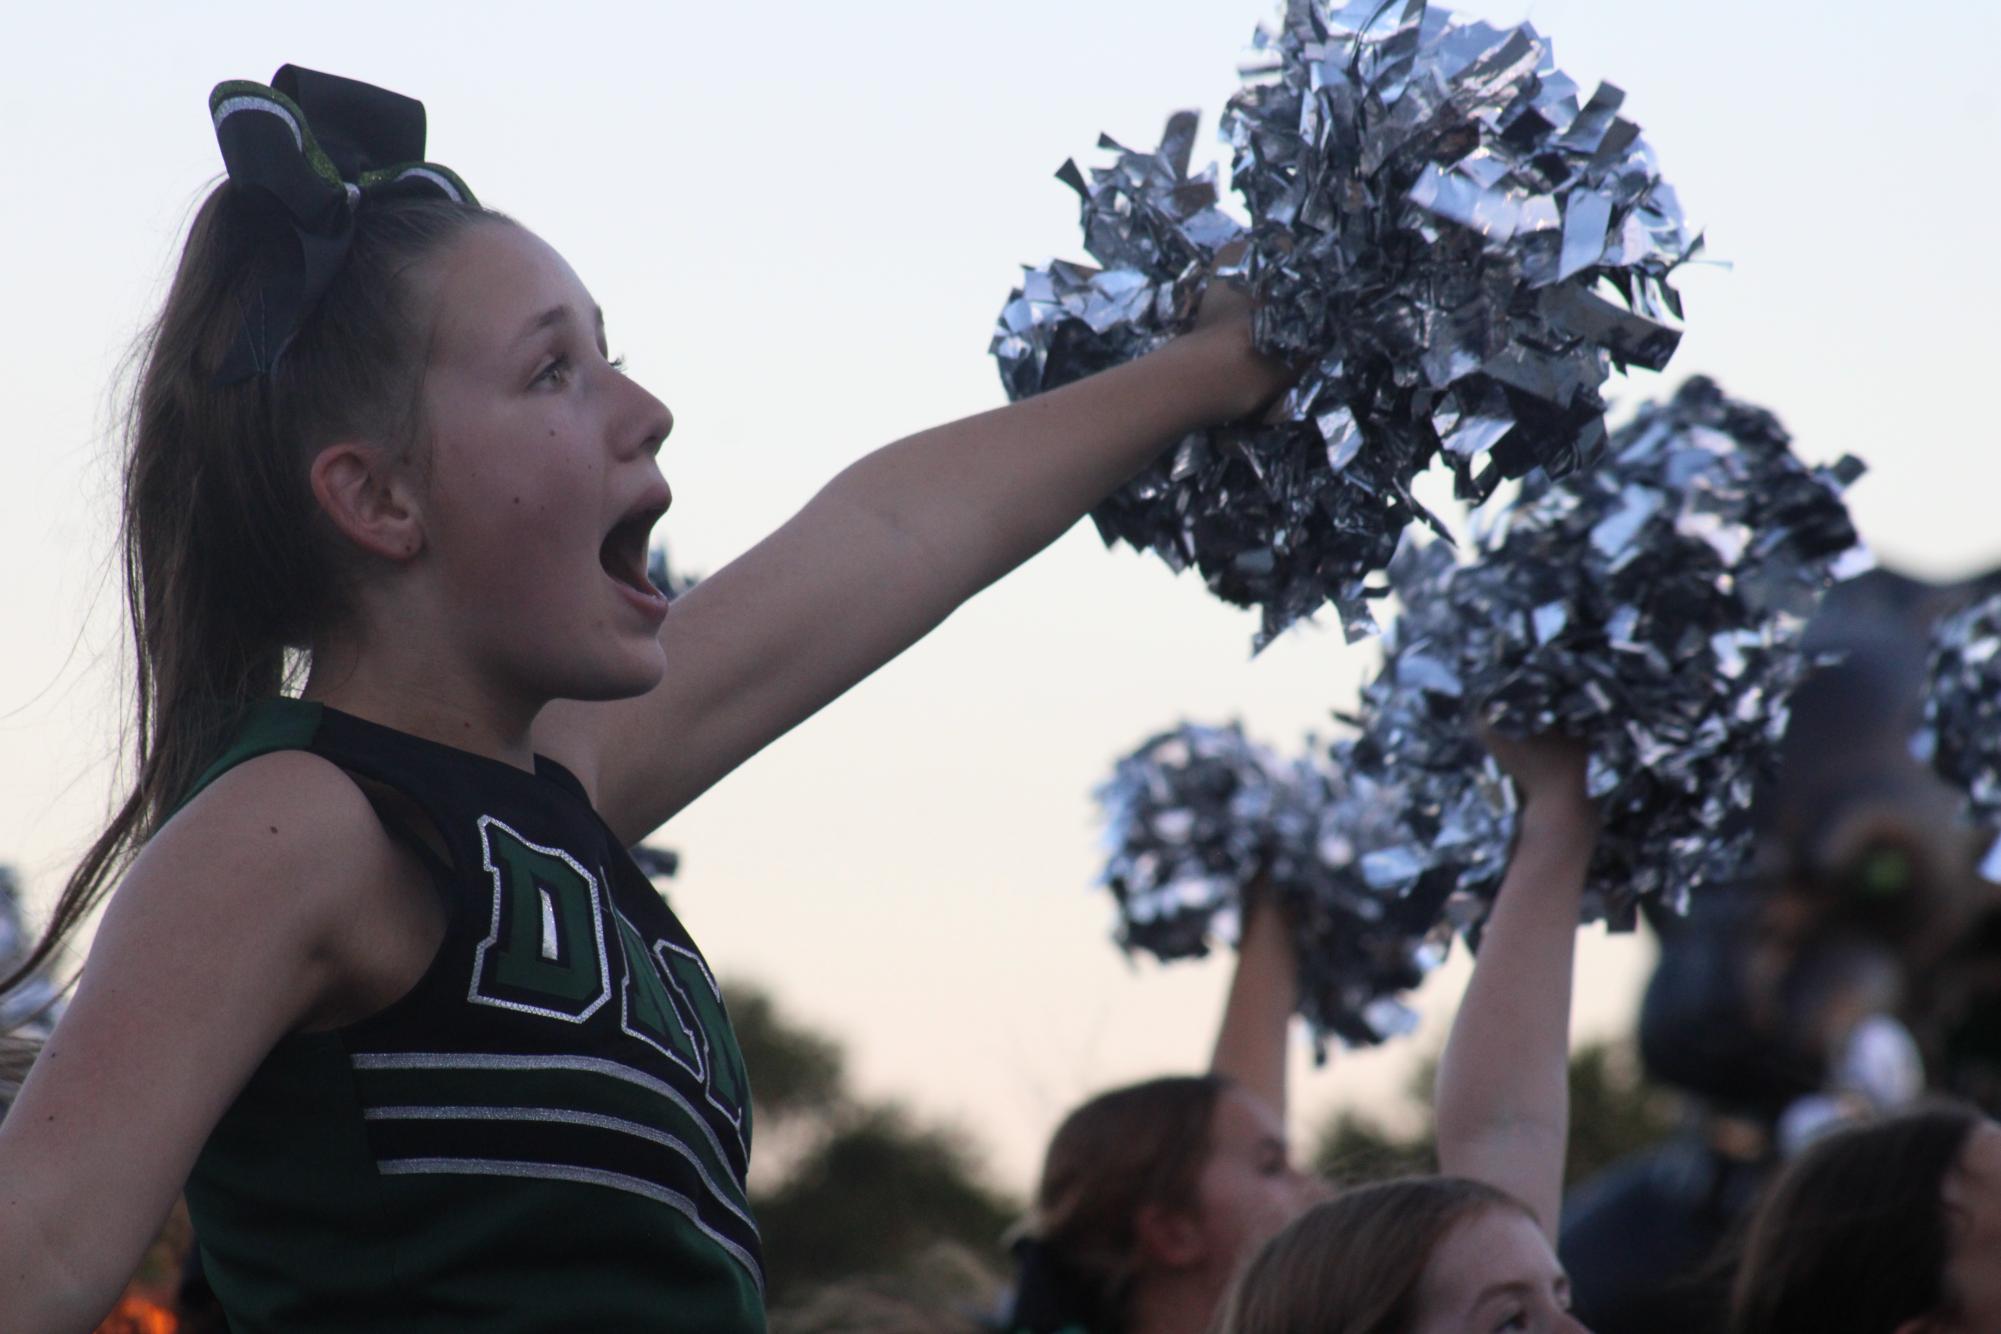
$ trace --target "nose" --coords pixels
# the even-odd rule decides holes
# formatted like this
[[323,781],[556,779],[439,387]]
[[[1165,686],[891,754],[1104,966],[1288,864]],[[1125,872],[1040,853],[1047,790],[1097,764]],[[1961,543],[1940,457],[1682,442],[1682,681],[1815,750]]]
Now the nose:
[[663,402],[628,376],[619,375],[615,378],[630,398],[619,418],[623,426],[618,435],[638,452],[657,456],[674,426],[674,416]]
[[644,427],[642,432],[641,449],[649,455],[658,455],[674,426],[674,419],[671,411],[664,404],[642,389],[641,393],[645,398],[651,411],[643,416]]
[[648,453],[657,455],[663,447],[674,426],[674,419],[671,411],[664,404],[654,400],[657,413],[645,440],[644,447]]

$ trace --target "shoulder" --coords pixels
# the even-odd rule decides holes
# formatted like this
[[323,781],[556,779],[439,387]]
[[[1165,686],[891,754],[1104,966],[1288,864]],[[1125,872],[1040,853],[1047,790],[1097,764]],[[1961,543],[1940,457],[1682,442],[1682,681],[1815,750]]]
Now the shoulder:
[[442,937],[443,920],[422,868],[386,831],[369,800],[344,770],[306,751],[279,751],[247,760],[214,780],[163,826],[138,856],[112,899],[92,954],[130,962],[133,949],[163,955],[282,1014],[281,1028],[334,1025],[373,1013],[414,985]]
[[252,758],[217,777],[160,829],[149,846],[279,861],[350,849],[373,838],[387,839],[366,796],[347,773],[329,760],[305,751],[283,750]]
[[253,908],[267,923],[289,922],[305,931],[336,925],[396,859],[396,850],[366,797],[346,773],[327,759],[302,751],[277,751],[245,761],[215,779],[161,828],[137,857],[117,897],[161,897],[189,906],[196,900],[222,909]]

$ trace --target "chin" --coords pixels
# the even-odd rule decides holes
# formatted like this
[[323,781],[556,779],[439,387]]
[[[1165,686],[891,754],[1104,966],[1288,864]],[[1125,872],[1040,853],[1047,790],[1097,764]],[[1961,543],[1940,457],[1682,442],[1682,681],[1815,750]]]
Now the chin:
[[610,702],[643,696],[660,684],[665,674],[664,658],[655,642],[650,653],[634,653],[624,661],[587,664],[573,662],[565,665],[570,669],[552,690],[552,697],[587,702]]

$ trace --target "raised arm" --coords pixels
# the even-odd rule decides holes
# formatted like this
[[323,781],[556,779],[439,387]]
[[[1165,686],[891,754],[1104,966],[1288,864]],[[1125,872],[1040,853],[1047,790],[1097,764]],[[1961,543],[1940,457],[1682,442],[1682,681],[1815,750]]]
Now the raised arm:
[[1552,1241],[1557,1231],[1568,1130],[1568,1037],[1574,946],[1585,879],[1599,823],[1585,790],[1585,749],[1558,736],[1519,741],[1489,735],[1489,748],[1516,785],[1521,804],[1518,840],[1483,936],[1474,972],[1455,1019],[1437,1075],[1434,1101],[1440,1170],[1499,1186],[1529,1206]]
[[1290,1021],[1298,1002],[1297,960],[1290,925],[1268,891],[1256,888],[1248,897],[1235,971],[1232,978],[1210,1068],[1263,1100],[1283,1121],[1287,1112],[1287,1056]]
[[1232,293],[1212,297],[1202,325],[1149,356],[1028,400],[929,430],[877,450],[839,474],[792,520],[675,603],[661,631],[668,669],[660,686],[642,698],[609,704],[552,705],[537,727],[536,743],[580,772],[614,831],[631,840],[644,835],[734,767],[920,638],[967,598],[1041,549],[1164,448],[1194,429],[1257,411],[1284,386],[1286,374],[1251,351],[1247,302]]

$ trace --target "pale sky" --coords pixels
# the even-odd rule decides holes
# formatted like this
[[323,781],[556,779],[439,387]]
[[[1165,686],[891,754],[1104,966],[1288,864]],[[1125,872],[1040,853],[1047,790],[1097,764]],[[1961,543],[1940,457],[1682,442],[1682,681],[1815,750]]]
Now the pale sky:
[[[427,102],[431,154],[566,253],[607,311],[612,344],[678,417],[663,463],[678,500],[661,530],[681,568],[711,571],[780,522],[840,467],[875,445],[1002,399],[985,343],[1020,263],[1081,256],[1073,197],[1050,173],[1105,132],[1147,146],[1171,110],[1199,106],[1210,134],[1263,0],[1052,0],[719,4],[34,4],[0,0],[0,359],[11,416],[0,446],[0,856],[48,895],[104,813],[122,707],[108,386],[119,355],[157,302],[187,213],[220,165],[204,107],[210,85],[293,62],[378,82]],[[1081,527],[850,696],[726,780],[658,837],[685,855],[673,901],[721,973],[765,982],[797,1013],[846,1040],[861,1087],[957,1121],[989,1148],[1000,1180],[1025,1191],[1047,1130],[1070,1104],[1113,1082],[1200,1065],[1213,1032],[1225,964],[1129,967],[1109,943],[1088,792],[1120,752],[1176,718],[1241,718],[1282,747],[1350,703],[1373,652],[1309,628],[1249,662],[1251,619]],[[2001,9],[1979,0],[1472,1],[1464,11],[1541,27],[1573,78],[1617,82],[1722,267],[1685,275],[1690,330],[1670,371],[1609,388],[1628,404],[1698,371],[1781,413],[1809,460],[1861,454],[1873,471],[1850,495],[1861,526],[1885,559],[1934,575],[2001,562],[1988,384],[2000,290],[1991,57],[2001,46]],[[1396,1048],[1300,1071],[1301,1126],[1342,1100],[1379,1101],[1441,1037],[1459,975],[1451,970],[1426,988],[1426,1029]],[[1612,1032],[1628,1020],[1646,949],[1591,932],[1585,950],[1578,1030]]]

